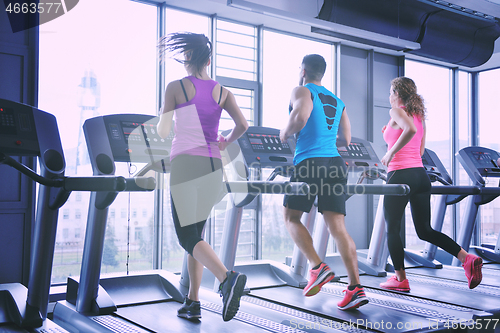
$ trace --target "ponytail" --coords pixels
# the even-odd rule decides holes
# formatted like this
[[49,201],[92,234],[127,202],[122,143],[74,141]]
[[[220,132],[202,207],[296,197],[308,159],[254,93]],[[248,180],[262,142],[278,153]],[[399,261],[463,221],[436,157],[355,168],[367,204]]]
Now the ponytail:
[[160,60],[164,60],[165,53],[170,52],[176,54],[181,54],[185,55],[186,59],[173,58],[177,61],[183,64],[187,64],[188,66],[193,68],[196,73],[200,73],[207,64],[212,55],[212,44],[208,38],[205,35],[186,32],[187,33],[176,33],[170,34],[160,39],[158,46]]

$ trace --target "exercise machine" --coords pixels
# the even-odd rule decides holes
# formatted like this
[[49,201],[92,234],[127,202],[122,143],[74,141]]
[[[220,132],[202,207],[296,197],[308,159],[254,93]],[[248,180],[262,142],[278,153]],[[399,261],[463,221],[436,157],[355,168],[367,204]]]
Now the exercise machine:
[[[500,263],[500,237],[497,238],[496,244],[483,244],[480,246],[470,246],[479,206],[483,205],[492,201],[500,195],[500,184],[496,187],[487,187],[487,178],[500,178],[500,166],[496,164],[499,157],[500,159],[500,153],[491,149],[477,146],[462,148],[457,154],[458,159],[474,184],[481,188],[481,193],[473,196],[469,199],[464,217],[458,238],[458,241],[466,251],[469,249],[489,262],[496,263]],[[452,265],[459,266],[460,262],[454,259]]]
[[[100,205],[106,194],[92,193],[90,202],[88,222],[80,277],[68,277],[66,300],[56,303],[54,310],[54,321],[71,332],[111,332],[182,331],[188,330],[194,323],[176,317],[175,312],[183,301],[185,289],[180,283],[180,276],[163,270],[156,270],[111,276],[101,277],[100,272],[109,202]],[[137,174],[137,186],[142,187],[142,176],[149,172],[166,173],[170,171],[169,154],[172,136],[162,140],[156,132],[157,117],[134,114],[121,114],[96,117],[87,120],[83,126],[91,163],[95,175],[106,174],[114,174],[116,162],[142,162],[147,164]],[[218,294],[208,295],[217,299],[203,305],[212,309],[204,318],[217,331],[228,331],[252,330],[252,327],[237,320],[224,324],[219,316],[222,311]],[[262,181],[249,182],[236,180],[224,182],[224,192],[269,193],[278,189]],[[279,182],[279,191],[296,194],[307,193],[308,185],[301,183]],[[164,316],[167,323],[161,320]],[[165,313],[172,313],[166,317]]]
[[[270,320],[274,318],[292,328],[299,320],[303,327],[307,326],[324,329],[328,327],[341,327],[343,323],[358,321],[357,329],[363,330],[370,328],[370,322],[394,322],[392,330],[400,332],[411,330],[416,327],[397,327],[396,322],[411,322],[423,329],[428,328],[429,321],[440,324],[434,327],[442,329],[442,321],[449,319],[458,321],[489,314],[464,308],[452,308],[443,303],[424,301],[415,297],[402,297],[366,288],[371,304],[365,305],[357,311],[349,312],[338,310],[336,305],[343,297],[342,290],[346,288],[346,283],[337,282],[326,284],[318,295],[309,298],[302,296],[302,286],[289,277],[293,276],[305,277],[292,270],[299,268],[298,264],[294,267],[268,261],[234,262],[238,236],[235,226],[239,224],[241,214],[233,214],[237,221],[225,221],[225,228],[231,228],[231,232],[223,231],[223,242],[220,249],[231,249],[230,260],[225,263],[229,269],[233,263],[235,270],[249,275],[247,282],[249,293],[241,299],[241,311]],[[252,165],[257,168],[269,168],[274,171],[279,166],[278,170],[283,170],[292,165],[293,150],[268,149],[270,138],[279,138],[279,130],[267,128],[254,128],[250,127],[246,135],[238,140],[246,165]],[[351,154],[351,158],[345,157],[346,162],[359,170],[364,168],[368,175],[376,175],[380,168],[369,143],[363,140],[353,138],[351,147],[341,150],[343,155]],[[347,186],[347,194],[385,194],[395,194],[393,185],[356,184]],[[408,188],[395,186],[401,194],[407,193]],[[272,144],[280,144],[273,139]],[[367,159],[375,161],[368,164]],[[221,258],[225,256],[221,250]],[[335,271],[338,267],[332,267]]]
[[[0,285],[0,323],[6,325],[13,323],[19,327],[42,332],[64,332],[64,330],[47,319],[48,304],[58,216],[58,210],[67,200],[72,191],[108,191],[114,195],[130,186],[130,180],[123,177],[106,176],[94,177],[65,177],[65,161],[56,119],[53,115],[30,106],[6,100],[0,98],[0,164],[4,164],[16,169],[39,184],[38,200],[32,238],[29,280],[27,288],[20,283],[12,283]],[[40,167],[40,175],[10,156],[37,156]],[[9,330],[9,326],[2,326],[2,330]]]

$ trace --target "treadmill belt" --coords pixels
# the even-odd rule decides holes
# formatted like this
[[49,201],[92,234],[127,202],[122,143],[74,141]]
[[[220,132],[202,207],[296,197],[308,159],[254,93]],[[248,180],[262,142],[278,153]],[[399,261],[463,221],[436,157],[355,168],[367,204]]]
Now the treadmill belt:
[[[414,276],[420,275],[433,277],[450,280],[459,281],[467,283],[467,279],[465,275],[463,267],[452,267],[446,266],[441,269],[427,268],[423,267],[415,268],[408,268],[406,271],[407,274],[416,275]],[[482,281],[480,285],[493,286],[498,287],[500,279],[500,271],[491,269],[488,269],[486,265],[483,265],[482,274]]]
[[[179,302],[172,301],[124,307],[118,309],[117,314],[121,317],[137,324],[147,329],[158,333],[173,332],[177,333],[182,332],[213,333],[213,332],[222,333],[257,332],[262,333],[267,323],[252,316],[239,311],[234,319],[224,322],[220,313],[222,309],[222,305],[202,301],[202,305],[201,313],[202,317],[199,321],[192,321],[177,317],[177,311],[181,306]],[[283,332],[282,328],[274,329],[271,327],[266,330],[279,332]]]
[[303,297],[301,289],[290,287],[281,287],[252,290],[250,295],[257,298],[283,304],[325,318],[330,318],[336,321],[354,322],[357,329],[378,329],[372,325],[381,325],[385,322],[383,332],[406,332],[418,329],[436,329],[437,323],[449,321],[463,321],[472,319],[474,315],[485,315],[485,313],[468,309],[458,309],[447,304],[443,305],[436,302],[432,302],[410,298],[395,297],[389,293],[379,294],[365,288],[370,303],[352,311],[342,311],[337,308],[337,304],[343,297],[343,291],[348,285],[340,283],[330,283],[325,285],[320,293],[312,297]]
[[[485,285],[481,285],[470,291],[466,282],[454,281],[411,274],[407,274],[411,289],[410,293],[396,292],[393,293],[442,302],[481,311],[488,311],[500,308],[500,289]],[[382,290],[379,286],[380,282],[385,282],[390,275],[386,277],[377,277],[365,275],[360,277],[362,285],[371,288]]]

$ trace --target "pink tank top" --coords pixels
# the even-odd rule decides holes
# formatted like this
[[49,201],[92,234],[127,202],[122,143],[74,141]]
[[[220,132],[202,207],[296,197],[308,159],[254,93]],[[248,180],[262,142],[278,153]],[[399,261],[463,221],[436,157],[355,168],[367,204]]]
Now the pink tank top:
[[[420,153],[420,149],[423,136],[423,124],[419,117],[413,115],[413,121],[417,129],[416,133],[410,141],[401,149],[397,152],[389,164],[388,168],[388,172],[396,170],[418,167],[423,167],[423,165]],[[391,149],[402,133],[403,129],[395,129],[390,126],[390,121],[387,125],[383,135],[385,141],[388,145],[388,150]]]
[[215,101],[212,95],[213,90],[218,82],[211,80],[202,80],[192,76],[187,77],[193,84],[196,91],[194,98],[187,102],[178,104],[174,112],[174,119],[175,123],[174,128],[175,135],[172,144],[172,148],[170,158],[172,160],[177,156],[182,154],[221,158],[217,140],[219,123],[221,117],[222,109],[219,104]]

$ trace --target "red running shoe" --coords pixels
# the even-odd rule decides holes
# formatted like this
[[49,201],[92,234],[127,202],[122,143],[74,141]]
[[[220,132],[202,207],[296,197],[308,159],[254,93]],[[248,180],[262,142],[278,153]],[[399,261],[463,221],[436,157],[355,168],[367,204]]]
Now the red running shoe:
[[343,300],[337,304],[340,310],[346,310],[359,308],[359,307],[368,303],[369,301],[365,294],[363,287],[356,286],[352,291],[348,289],[344,290],[345,295]]
[[400,291],[405,292],[410,292],[409,281],[406,279],[402,281],[398,281],[396,275],[391,276],[386,282],[382,283],[380,283],[380,287],[386,289]]
[[482,273],[481,271],[483,263],[483,259],[479,257],[469,253],[466,257],[465,262],[461,265],[464,267],[466,278],[467,276],[469,288],[472,289],[479,285],[482,280]]
[[315,270],[311,269],[310,272],[310,279],[308,285],[304,288],[303,292],[304,296],[312,296],[317,294],[321,289],[323,285],[329,282],[333,279],[335,275],[333,271],[325,263],[321,263],[319,268]]

